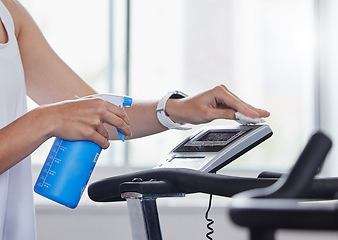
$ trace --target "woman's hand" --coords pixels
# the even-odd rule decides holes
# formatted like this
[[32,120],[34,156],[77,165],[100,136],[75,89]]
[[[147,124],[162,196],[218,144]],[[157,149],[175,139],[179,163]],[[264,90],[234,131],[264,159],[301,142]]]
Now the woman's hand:
[[181,99],[169,99],[166,105],[166,111],[171,119],[175,122],[183,124],[186,123],[197,124],[206,123],[216,119],[235,119],[235,112],[239,112],[251,118],[264,118],[270,116],[269,112],[261,109],[255,108],[244,102],[228,90],[223,84],[208,91],[202,93],[193,97],[189,97]]
[[44,106],[41,108],[45,108],[47,114],[49,114],[49,121],[55,126],[51,132],[51,135],[68,140],[89,140],[96,143],[105,149],[109,147],[109,135],[106,127],[110,125],[115,127],[127,137],[131,136],[130,124],[129,119],[124,109],[118,107],[108,102],[101,99],[95,98],[82,99],[60,102],[56,104]]

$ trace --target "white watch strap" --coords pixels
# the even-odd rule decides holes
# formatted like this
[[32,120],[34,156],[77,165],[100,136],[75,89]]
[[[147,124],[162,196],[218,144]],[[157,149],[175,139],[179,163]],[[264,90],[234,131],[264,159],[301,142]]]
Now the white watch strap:
[[[161,124],[169,129],[186,130],[192,129],[188,127],[183,127],[181,124],[173,122],[167,114],[165,110],[165,105],[169,98],[182,98],[187,97],[187,95],[179,91],[173,91],[175,92],[171,92],[167,93],[163,98],[162,97],[158,103],[156,111],[158,120]],[[176,95],[175,97],[172,95]]]

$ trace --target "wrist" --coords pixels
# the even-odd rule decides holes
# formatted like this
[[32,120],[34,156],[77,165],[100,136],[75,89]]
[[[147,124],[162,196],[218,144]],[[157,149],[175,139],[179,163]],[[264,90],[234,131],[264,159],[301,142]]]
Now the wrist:
[[59,122],[58,118],[55,114],[55,111],[52,110],[53,106],[49,106],[45,105],[47,106],[41,106],[31,111],[35,113],[35,121],[39,126],[40,132],[41,134],[45,139],[46,140],[52,137],[56,136],[59,128]]
[[158,102],[156,111],[157,117],[159,121],[161,124],[169,129],[173,129],[184,130],[191,129],[189,128],[181,126],[183,122],[180,121],[179,115],[177,115],[177,103],[182,100],[178,100],[187,97],[187,95],[179,91],[173,91],[175,92],[170,92],[168,93]]
[[173,122],[181,124],[185,124],[186,123],[182,118],[180,114],[181,110],[180,112],[181,107],[180,106],[182,99],[168,99],[168,100],[165,107],[166,111],[166,112],[168,116]]

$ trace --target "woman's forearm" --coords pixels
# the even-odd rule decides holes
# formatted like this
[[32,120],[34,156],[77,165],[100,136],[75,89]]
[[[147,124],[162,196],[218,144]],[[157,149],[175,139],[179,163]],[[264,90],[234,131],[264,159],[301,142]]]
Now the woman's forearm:
[[126,109],[126,111],[130,120],[130,126],[132,134],[131,138],[137,138],[154,134],[167,130],[167,128],[165,127],[158,121],[156,113],[157,101],[135,101],[132,106]]
[[52,131],[45,114],[44,110],[40,109],[36,109],[26,114],[0,130],[0,174],[1,174],[15,165],[23,159],[29,155],[36,149],[45,141],[49,138]]

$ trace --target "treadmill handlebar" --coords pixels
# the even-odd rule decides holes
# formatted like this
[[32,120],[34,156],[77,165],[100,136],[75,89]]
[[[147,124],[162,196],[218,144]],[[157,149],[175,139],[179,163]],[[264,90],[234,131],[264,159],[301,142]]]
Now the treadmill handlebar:
[[[279,178],[260,178],[238,177],[209,173],[203,173],[198,171],[186,169],[151,169],[112,177],[100,180],[89,185],[88,192],[90,199],[96,202],[106,202],[125,201],[121,197],[121,193],[135,191],[144,194],[197,193],[201,193],[212,194],[225,197],[231,197],[241,192],[252,189],[259,188],[264,188],[269,186],[276,182]],[[303,193],[299,198],[308,199],[334,199],[338,188],[338,178],[320,178],[313,181],[308,191]]]
[[[275,179],[262,179],[239,177],[230,176],[211,173],[204,173],[196,170],[177,168],[157,168],[107,178],[91,183],[88,188],[88,194],[91,200],[98,202],[122,201],[121,194],[122,192],[133,191],[136,185],[146,185],[149,180],[154,188],[153,192],[148,186],[142,193],[151,194],[149,193],[157,194],[155,185],[157,181],[163,186],[163,184],[167,184],[171,186],[167,192],[161,192],[164,193],[196,193],[198,192],[230,197],[239,192],[259,187],[265,187],[269,186],[277,180]],[[120,185],[124,183],[128,183],[121,190]],[[128,189],[127,185],[129,185],[131,189]]]

